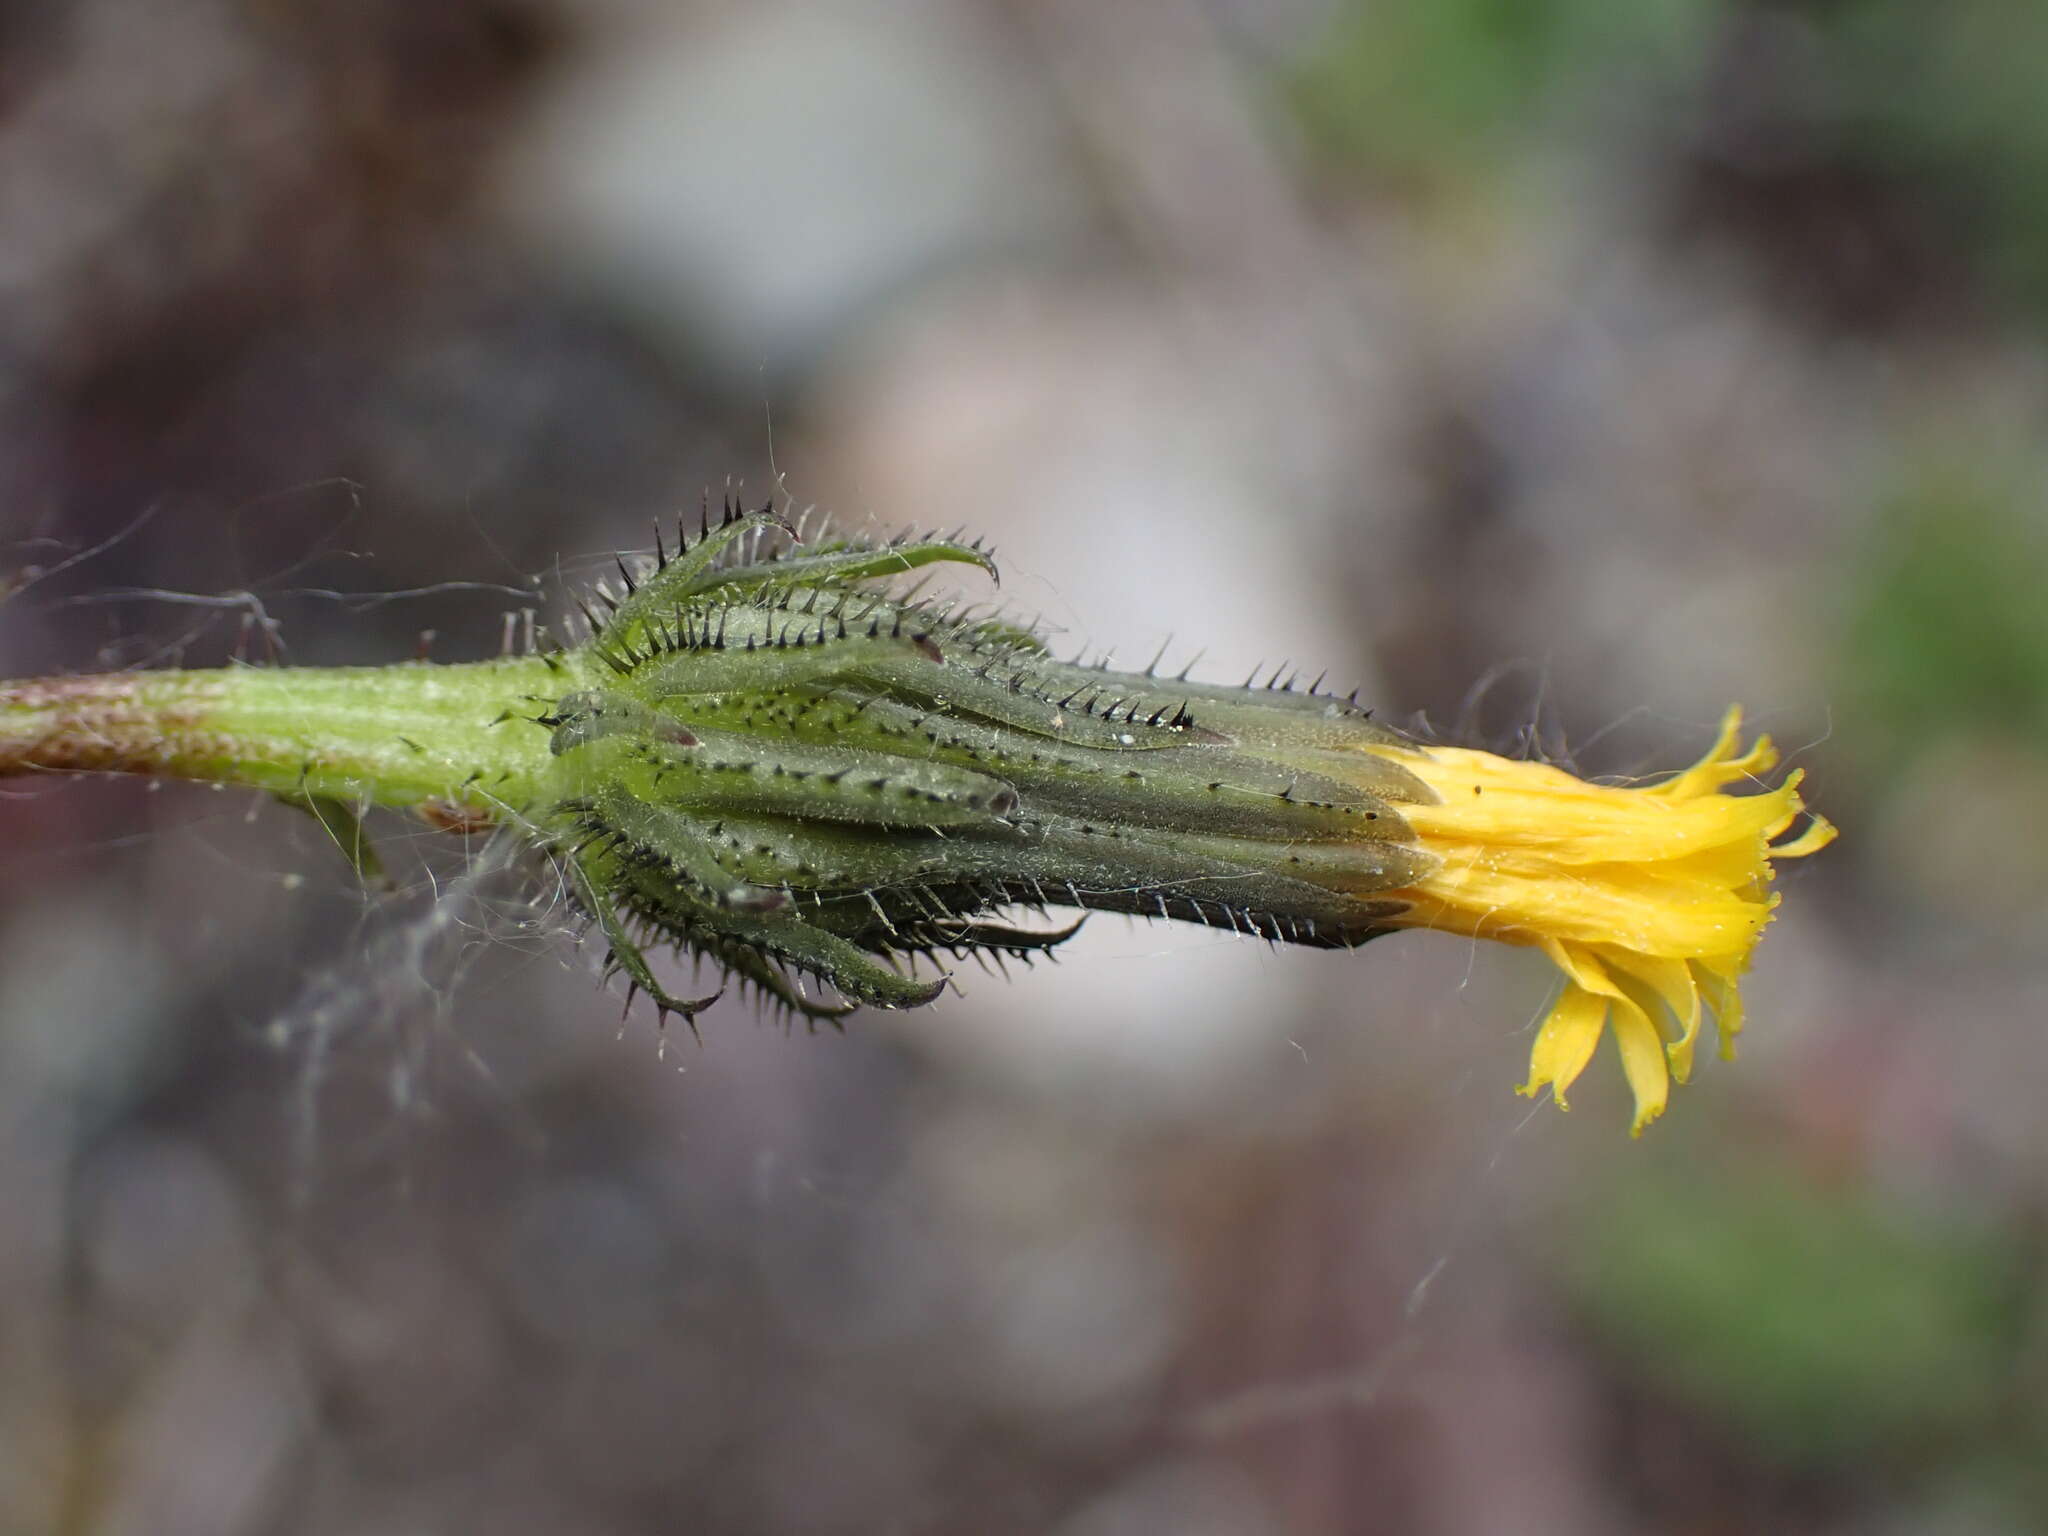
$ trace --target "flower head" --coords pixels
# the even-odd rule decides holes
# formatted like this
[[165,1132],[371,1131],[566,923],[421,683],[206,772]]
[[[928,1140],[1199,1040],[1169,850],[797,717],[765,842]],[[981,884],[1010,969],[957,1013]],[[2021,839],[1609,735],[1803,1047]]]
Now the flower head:
[[1737,982],[1772,911],[1772,859],[1814,853],[1835,835],[1824,820],[1781,842],[1803,811],[1797,776],[1754,795],[1724,793],[1775,764],[1767,740],[1742,752],[1735,712],[1701,763],[1653,788],[1598,786],[1546,765],[1414,742],[1356,703],[1281,675],[1231,689],[1053,655],[1036,629],[920,590],[927,566],[995,567],[985,548],[949,538],[806,537],[775,514],[734,506],[630,563],[582,605],[590,630],[578,645],[452,666],[174,671],[0,683],[0,773],[125,770],[254,786],[310,809],[345,848],[360,848],[352,805],[408,806],[451,831],[497,824],[538,847],[605,942],[611,966],[661,1011],[692,1019],[716,1000],[671,995],[647,954],[673,948],[811,1021],[932,1002],[952,981],[942,958],[1029,962],[1078,928],[1012,920],[1057,906],[1195,922],[1280,943],[1348,949],[1405,926],[1541,947],[1566,980],[1537,1037],[1526,1094],[1551,1086],[1560,1106],[1611,1022],[1642,1126],[1663,1110],[1671,1076],[1684,1080],[1709,1011],[1725,1048],[1741,1025]]
[[1725,1057],[1743,1023],[1738,982],[1779,898],[1768,891],[1774,859],[1805,857],[1832,842],[1836,828],[1815,815],[1795,838],[1778,841],[1803,816],[1799,772],[1759,794],[1730,794],[1731,787],[1755,782],[1778,761],[1767,736],[1742,751],[1740,709],[1729,710],[1712,749],[1694,767],[1651,787],[1602,786],[1551,766],[1469,749],[1375,745],[1367,750],[1401,763],[1436,792],[1437,801],[1400,807],[1418,843],[1438,861],[1424,879],[1394,894],[1410,904],[1397,923],[1541,948],[1563,973],[1563,990],[1538,1030],[1525,1095],[1550,1087],[1560,1107],[1610,1024],[1635,1101],[1635,1133],[1663,1112],[1671,1079],[1687,1080],[1704,1018],[1711,1011]]

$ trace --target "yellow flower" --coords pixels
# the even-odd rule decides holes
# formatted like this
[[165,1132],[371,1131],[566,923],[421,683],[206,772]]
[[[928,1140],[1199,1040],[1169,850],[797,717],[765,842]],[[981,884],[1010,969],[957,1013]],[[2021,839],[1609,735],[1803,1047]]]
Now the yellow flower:
[[1537,1033],[1525,1095],[1550,1087],[1560,1108],[1610,1022],[1635,1099],[1635,1134],[1664,1111],[1670,1078],[1686,1081],[1704,1016],[1711,1009],[1726,1057],[1743,1022],[1738,982],[1779,898],[1767,891],[1774,858],[1805,857],[1832,842],[1836,828],[1816,816],[1795,839],[1775,843],[1803,813],[1796,771],[1777,787],[1744,796],[1723,791],[1758,779],[1779,760],[1767,737],[1741,751],[1739,709],[1729,710],[1713,747],[1699,763],[1665,782],[1644,788],[1592,784],[1557,768],[1462,748],[1377,746],[1367,749],[1401,763],[1436,791],[1438,803],[1401,806],[1418,842],[1439,861],[1421,882],[1390,894],[1411,903],[1397,923],[1542,948],[1563,974],[1564,988]]

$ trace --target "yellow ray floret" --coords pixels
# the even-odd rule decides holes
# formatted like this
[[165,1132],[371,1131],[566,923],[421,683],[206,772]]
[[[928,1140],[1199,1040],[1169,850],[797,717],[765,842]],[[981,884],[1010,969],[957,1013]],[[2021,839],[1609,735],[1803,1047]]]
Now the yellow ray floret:
[[1664,1111],[1670,1079],[1687,1080],[1703,1019],[1711,1011],[1726,1056],[1742,1023],[1738,982],[1779,898],[1768,890],[1774,859],[1804,857],[1832,842],[1836,829],[1814,816],[1794,839],[1777,842],[1804,814],[1797,773],[1753,795],[1726,793],[1737,784],[1757,784],[1778,758],[1767,737],[1742,751],[1740,709],[1729,710],[1713,748],[1693,767],[1654,787],[1591,784],[1553,766],[1468,749],[1375,747],[1370,750],[1400,761],[1438,794],[1438,803],[1402,806],[1419,844],[1439,860],[1426,879],[1395,894],[1411,904],[1398,923],[1541,948],[1559,968],[1565,984],[1537,1033],[1525,1095],[1551,1088],[1559,1106],[1610,1025],[1635,1102],[1635,1133]]

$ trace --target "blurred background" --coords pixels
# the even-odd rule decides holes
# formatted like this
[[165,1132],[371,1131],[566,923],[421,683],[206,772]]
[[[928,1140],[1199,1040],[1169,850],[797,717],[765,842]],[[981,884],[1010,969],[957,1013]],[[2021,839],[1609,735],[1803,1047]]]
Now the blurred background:
[[1551,981],[1526,955],[1416,934],[1333,957],[1098,917],[1054,969],[813,1037],[724,1005],[664,1052],[518,870],[467,866],[459,838],[381,824],[398,894],[364,893],[308,817],[248,797],[116,781],[11,786],[0,802],[0,1529],[99,1533],[786,1532],[2006,1532],[2048,1528],[2048,857],[2048,12],[2031,0],[1555,0],[847,0],[11,0],[0,28],[0,675],[134,665],[467,659],[728,479],[877,528],[964,524],[997,540],[1016,607],[1135,666],[1161,647],[1219,681],[1289,658],[1461,739],[1629,774],[1690,762],[1731,700],[1783,743],[1844,839],[1784,876],[1739,1062],[1710,1062],[1638,1144],[1610,1050],[1563,1115],[1513,1097]]

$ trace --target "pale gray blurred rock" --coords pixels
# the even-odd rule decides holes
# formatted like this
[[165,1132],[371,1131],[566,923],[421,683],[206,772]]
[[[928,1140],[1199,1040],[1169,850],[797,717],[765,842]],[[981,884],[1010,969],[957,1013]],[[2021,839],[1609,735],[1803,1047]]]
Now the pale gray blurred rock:
[[970,8],[849,1],[833,5],[751,5],[710,21],[632,21],[601,37],[505,165],[503,188],[517,221],[546,254],[739,386],[802,366],[863,310],[954,264],[1050,243],[1073,226],[1079,204],[1052,146],[1050,122],[1023,75],[999,67],[1000,45]]

